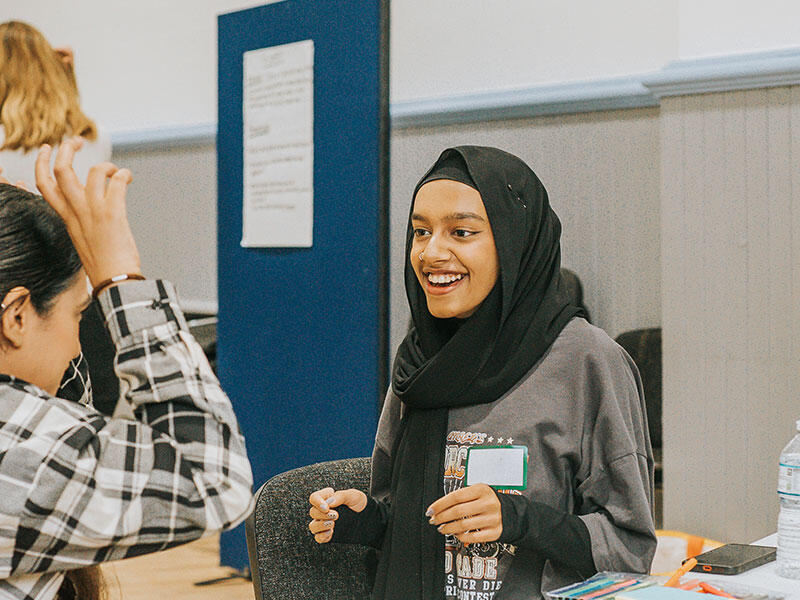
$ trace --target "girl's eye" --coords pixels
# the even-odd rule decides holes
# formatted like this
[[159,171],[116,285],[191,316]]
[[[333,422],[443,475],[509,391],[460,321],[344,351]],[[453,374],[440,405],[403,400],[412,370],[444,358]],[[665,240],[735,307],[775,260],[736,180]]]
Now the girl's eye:
[[414,237],[421,237],[427,235],[428,235],[428,231],[424,229],[420,228],[414,228],[413,233]]
[[461,229],[457,229],[452,233],[457,237],[465,238],[477,233],[469,230]]

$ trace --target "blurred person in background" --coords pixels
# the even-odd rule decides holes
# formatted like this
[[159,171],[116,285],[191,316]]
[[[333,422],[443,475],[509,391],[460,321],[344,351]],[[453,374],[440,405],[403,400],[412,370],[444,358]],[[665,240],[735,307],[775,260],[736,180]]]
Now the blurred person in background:
[[4,177],[13,183],[24,183],[30,188],[34,179],[34,168],[37,149],[44,144],[57,146],[68,137],[77,136],[83,139],[83,147],[75,157],[74,168],[81,181],[85,181],[90,166],[110,160],[111,154],[110,137],[99,130],[95,122],[81,110],[74,68],[74,57],[71,47],[52,47],[40,31],[30,25],[15,20],[0,24],[0,160]]

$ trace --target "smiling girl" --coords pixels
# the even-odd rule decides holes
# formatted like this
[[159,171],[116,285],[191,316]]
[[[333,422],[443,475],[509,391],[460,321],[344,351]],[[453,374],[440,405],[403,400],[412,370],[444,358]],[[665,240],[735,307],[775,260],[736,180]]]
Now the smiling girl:
[[463,599],[478,600],[542,598],[545,591],[588,577],[599,570],[647,572],[656,546],[651,513],[653,462],[638,371],[630,357],[601,330],[587,323],[580,309],[569,304],[560,277],[560,225],[541,182],[521,159],[494,148],[466,146],[446,150],[419,183],[413,197],[407,240],[406,287],[414,326],[398,350],[373,452],[371,493],[326,488],[311,495],[310,529],[318,542],[364,543],[381,549],[373,595],[374,599]]

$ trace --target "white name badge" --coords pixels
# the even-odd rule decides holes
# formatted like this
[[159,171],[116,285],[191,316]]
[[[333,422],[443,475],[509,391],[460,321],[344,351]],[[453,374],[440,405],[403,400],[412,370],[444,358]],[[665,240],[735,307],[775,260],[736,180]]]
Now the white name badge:
[[510,489],[523,490],[527,487],[528,453],[527,446],[502,446],[469,448],[467,454],[465,480],[465,485],[469,486],[479,483],[484,483],[498,489]]

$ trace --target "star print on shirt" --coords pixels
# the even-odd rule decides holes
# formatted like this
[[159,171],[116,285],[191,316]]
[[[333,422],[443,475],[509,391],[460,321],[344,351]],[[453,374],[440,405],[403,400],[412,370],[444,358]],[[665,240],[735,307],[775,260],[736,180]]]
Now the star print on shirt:
[[512,444],[513,443],[513,439],[512,438],[508,438],[507,441],[508,444]]
[[502,444],[503,442],[503,438],[498,438],[497,441],[498,444]]
[[488,439],[488,443],[489,441],[490,443],[494,441],[494,438],[493,437],[489,437]]

